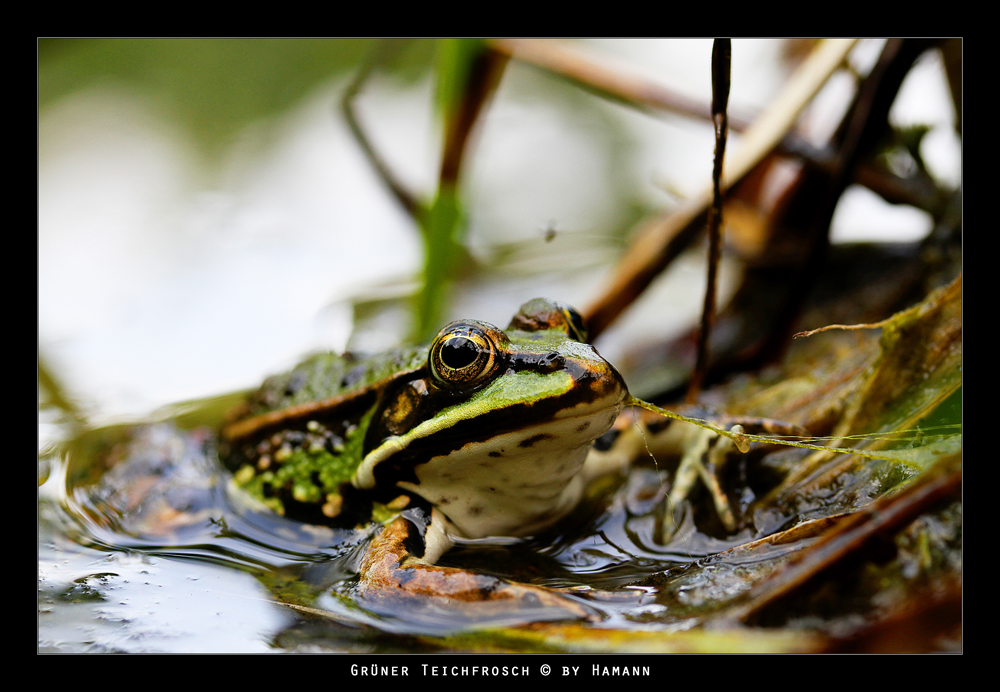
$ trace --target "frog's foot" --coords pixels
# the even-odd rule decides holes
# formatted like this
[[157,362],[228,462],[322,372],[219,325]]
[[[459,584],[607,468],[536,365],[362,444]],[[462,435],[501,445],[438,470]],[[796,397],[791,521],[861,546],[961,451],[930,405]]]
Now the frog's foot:
[[356,595],[361,606],[380,614],[389,614],[402,618],[430,618],[451,623],[500,626],[540,621],[567,620],[596,620],[598,616],[578,600],[563,593],[542,587],[508,581],[497,577],[431,564],[427,553],[421,558],[414,557],[409,547],[419,544],[419,527],[405,516],[400,516],[385,526],[373,540],[360,568],[360,580]]
[[[717,517],[727,532],[732,533],[738,528],[738,522],[729,499],[720,482],[720,472],[729,458],[740,452],[734,440],[719,435],[708,429],[688,426],[689,434],[686,441],[682,458],[667,498],[667,506],[662,527],[665,542],[673,535],[681,514],[680,509],[699,479],[708,491]],[[797,425],[769,419],[745,417],[730,417],[718,422],[730,431],[738,433],[765,434],[792,436],[808,435],[808,431]]]
[[711,497],[717,516],[727,532],[734,532],[738,526],[728,498],[720,484],[718,473],[730,454],[738,451],[734,442],[729,438],[720,436],[709,430],[699,428],[694,434],[694,438],[685,450],[667,498],[667,510],[664,515],[663,532],[664,540],[668,540],[675,533],[678,511],[682,504],[688,497],[697,481],[701,479]]

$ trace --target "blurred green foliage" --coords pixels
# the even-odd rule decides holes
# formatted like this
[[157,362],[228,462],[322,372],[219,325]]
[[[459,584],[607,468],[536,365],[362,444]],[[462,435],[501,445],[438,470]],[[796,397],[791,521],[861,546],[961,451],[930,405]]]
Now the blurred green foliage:
[[[38,104],[40,110],[72,92],[90,87],[113,86],[137,89],[153,97],[157,104],[169,110],[190,130],[208,155],[219,155],[243,125],[283,112],[322,82],[353,70],[373,50],[373,39],[39,39],[38,44]],[[401,78],[414,78],[430,69],[433,43],[429,41],[415,41],[391,67]]]

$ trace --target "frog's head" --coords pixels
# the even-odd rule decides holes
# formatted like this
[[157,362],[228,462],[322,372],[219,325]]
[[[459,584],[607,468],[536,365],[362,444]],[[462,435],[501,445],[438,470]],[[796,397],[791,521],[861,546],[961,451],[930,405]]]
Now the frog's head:
[[439,509],[460,532],[471,538],[492,535],[528,535],[555,522],[576,505],[583,488],[578,474],[592,442],[608,430],[624,406],[628,391],[619,373],[586,342],[582,319],[576,311],[553,301],[537,299],[524,304],[505,331],[487,323],[467,319],[444,326],[429,348],[427,367],[398,382],[375,413],[366,441],[368,452],[353,481],[360,488],[399,486],[418,494]]

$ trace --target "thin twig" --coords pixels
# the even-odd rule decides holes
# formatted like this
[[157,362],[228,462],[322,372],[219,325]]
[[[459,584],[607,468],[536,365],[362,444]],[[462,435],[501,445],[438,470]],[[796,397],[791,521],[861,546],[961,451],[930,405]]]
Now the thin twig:
[[712,78],[713,92],[712,107],[716,144],[713,168],[713,200],[709,216],[709,251],[706,287],[696,362],[687,393],[687,401],[692,404],[696,399],[708,369],[709,343],[715,316],[718,266],[721,254],[721,229],[724,193],[722,173],[728,130],[727,111],[731,78],[731,41],[727,39],[716,39],[713,47],[712,62]]
[[402,48],[404,42],[388,39],[380,42],[346,89],[341,100],[341,109],[350,130],[368,160],[379,177],[408,214],[416,220],[423,209],[417,197],[407,190],[402,182],[398,180],[382,157],[377,153],[367,135],[362,128],[354,110],[354,100],[371,75],[377,65],[387,62]]
[[471,134],[480,114],[484,110],[495,90],[504,71],[508,58],[506,54],[487,48],[473,60],[460,108],[446,132],[439,181],[439,185],[453,185],[457,184],[463,158],[467,150]]

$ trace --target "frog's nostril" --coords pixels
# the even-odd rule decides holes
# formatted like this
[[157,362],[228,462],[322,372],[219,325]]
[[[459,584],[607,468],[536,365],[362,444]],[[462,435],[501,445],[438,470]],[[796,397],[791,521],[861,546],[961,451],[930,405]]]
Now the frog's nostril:
[[554,352],[546,355],[541,358],[538,363],[539,369],[545,372],[552,372],[563,368],[565,364],[565,358],[559,354]]

